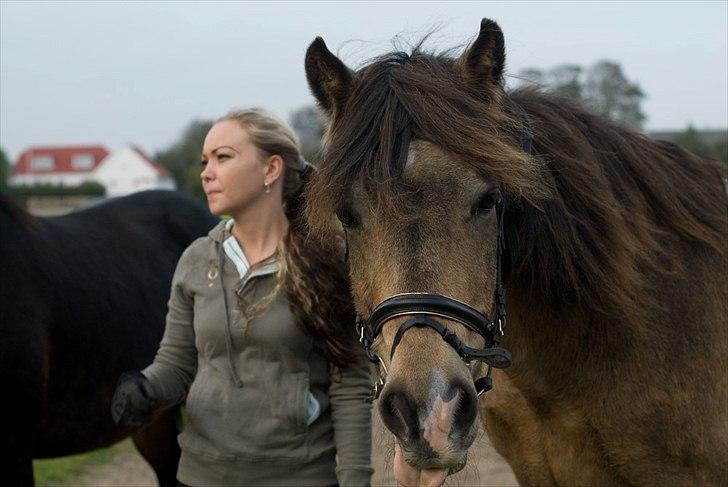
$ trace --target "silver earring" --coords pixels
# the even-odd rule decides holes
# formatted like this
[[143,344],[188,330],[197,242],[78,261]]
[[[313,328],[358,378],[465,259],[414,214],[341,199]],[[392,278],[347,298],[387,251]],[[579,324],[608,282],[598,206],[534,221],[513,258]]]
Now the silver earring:
[[268,194],[270,193],[270,188],[268,184],[266,183],[265,185],[264,183],[265,193]]

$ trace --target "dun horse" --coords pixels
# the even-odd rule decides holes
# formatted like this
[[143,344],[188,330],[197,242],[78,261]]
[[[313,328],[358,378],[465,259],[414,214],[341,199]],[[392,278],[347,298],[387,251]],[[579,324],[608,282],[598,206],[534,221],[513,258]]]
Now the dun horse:
[[131,434],[137,447],[154,469],[161,486],[176,486],[176,470],[179,457],[175,411],[167,411],[142,431],[125,430],[113,424],[109,407],[118,376],[126,370],[142,368],[152,361],[162,335],[172,273],[183,250],[197,237],[205,234],[217,221],[202,204],[170,191],[139,193],[58,218],[35,219],[4,198],[0,198],[0,378],[1,395],[0,406],[0,467],[5,485],[33,485],[32,458],[46,458],[78,453],[110,445]]
[[478,37],[458,59],[415,50],[385,54],[355,73],[316,39],[306,53],[306,73],[312,91],[328,117],[325,158],[308,192],[308,219],[315,228],[335,232],[334,213],[345,230],[359,333],[386,381],[378,401],[383,421],[396,437],[394,474],[405,483],[438,483],[462,464],[478,428],[478,415],[496,449],[507,459],[522,485],[724,485],[728,478],[728,448],[726,240],[728,205],[720,168],[669,143],[656,141],[600,118],[564,100],[528,88],[507,93],[504,87],[504,37],[497,24],[484,18]]

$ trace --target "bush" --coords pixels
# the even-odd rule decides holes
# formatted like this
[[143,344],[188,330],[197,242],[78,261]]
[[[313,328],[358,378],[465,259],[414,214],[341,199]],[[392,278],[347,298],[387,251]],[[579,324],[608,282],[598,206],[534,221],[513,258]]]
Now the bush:
[[106,193],[106,189],[101,183],[93,181],[88,181],[76,186],[66,186],[62,184],[45,184],[29,185],[11,186],[7,188],[8,194],[15,200],[24,204],[30,197],[65,197],[76,196],[103,197]]

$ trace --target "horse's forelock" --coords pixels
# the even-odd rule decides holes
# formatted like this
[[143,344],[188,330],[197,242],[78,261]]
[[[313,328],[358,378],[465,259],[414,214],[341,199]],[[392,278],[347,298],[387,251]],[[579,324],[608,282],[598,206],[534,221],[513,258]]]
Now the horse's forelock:
[[405,167],[410,140],[416,138],[429,141],[453,155],[453,162],[471,167],[477,173],[500,182],[506,191],[522,196],[536,204],[548,195],[549,191],[542,178],[539,162],[517,146],[518,135],[524,128],[524,122],[511,108],[500,102],[506,98],[498,93],[476,93],[460,75],[452,58],[423,52],[418,44],[411,53],[395,52],[379,57],[356,73],[354,85],[344,109],[330,124],[325,159],[319,174],[310,187],[309,219],[315,228],[330,228],[331,214],[347,201],[352,184],[362,184],[368,193],[375,196],[376,203],[394,217],[401,217],[402,174]]

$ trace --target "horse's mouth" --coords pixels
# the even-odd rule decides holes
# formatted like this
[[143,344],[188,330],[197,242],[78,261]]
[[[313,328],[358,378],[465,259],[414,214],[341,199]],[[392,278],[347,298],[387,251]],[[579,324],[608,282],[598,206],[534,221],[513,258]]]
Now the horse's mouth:
[[459,472],[460,471],[466,466],[467,462],[467,452],[458,463],[448,469],[448,475],[452,475]]
[[[452,459],[444,459],[440,457],[427,456],[423,458],[414,453],[404,451],[398,441],[395,446],[395,456],[394,460],[395,476],[401,485],[408,485],[403,479],[418,479],[425,482],[421,485],[441,485],[447,476],[457,473],[464,468],[467,462],[467,453],[463,454],[457,462],[453,464]],[[427,477],[427,481],[423,480]]]

